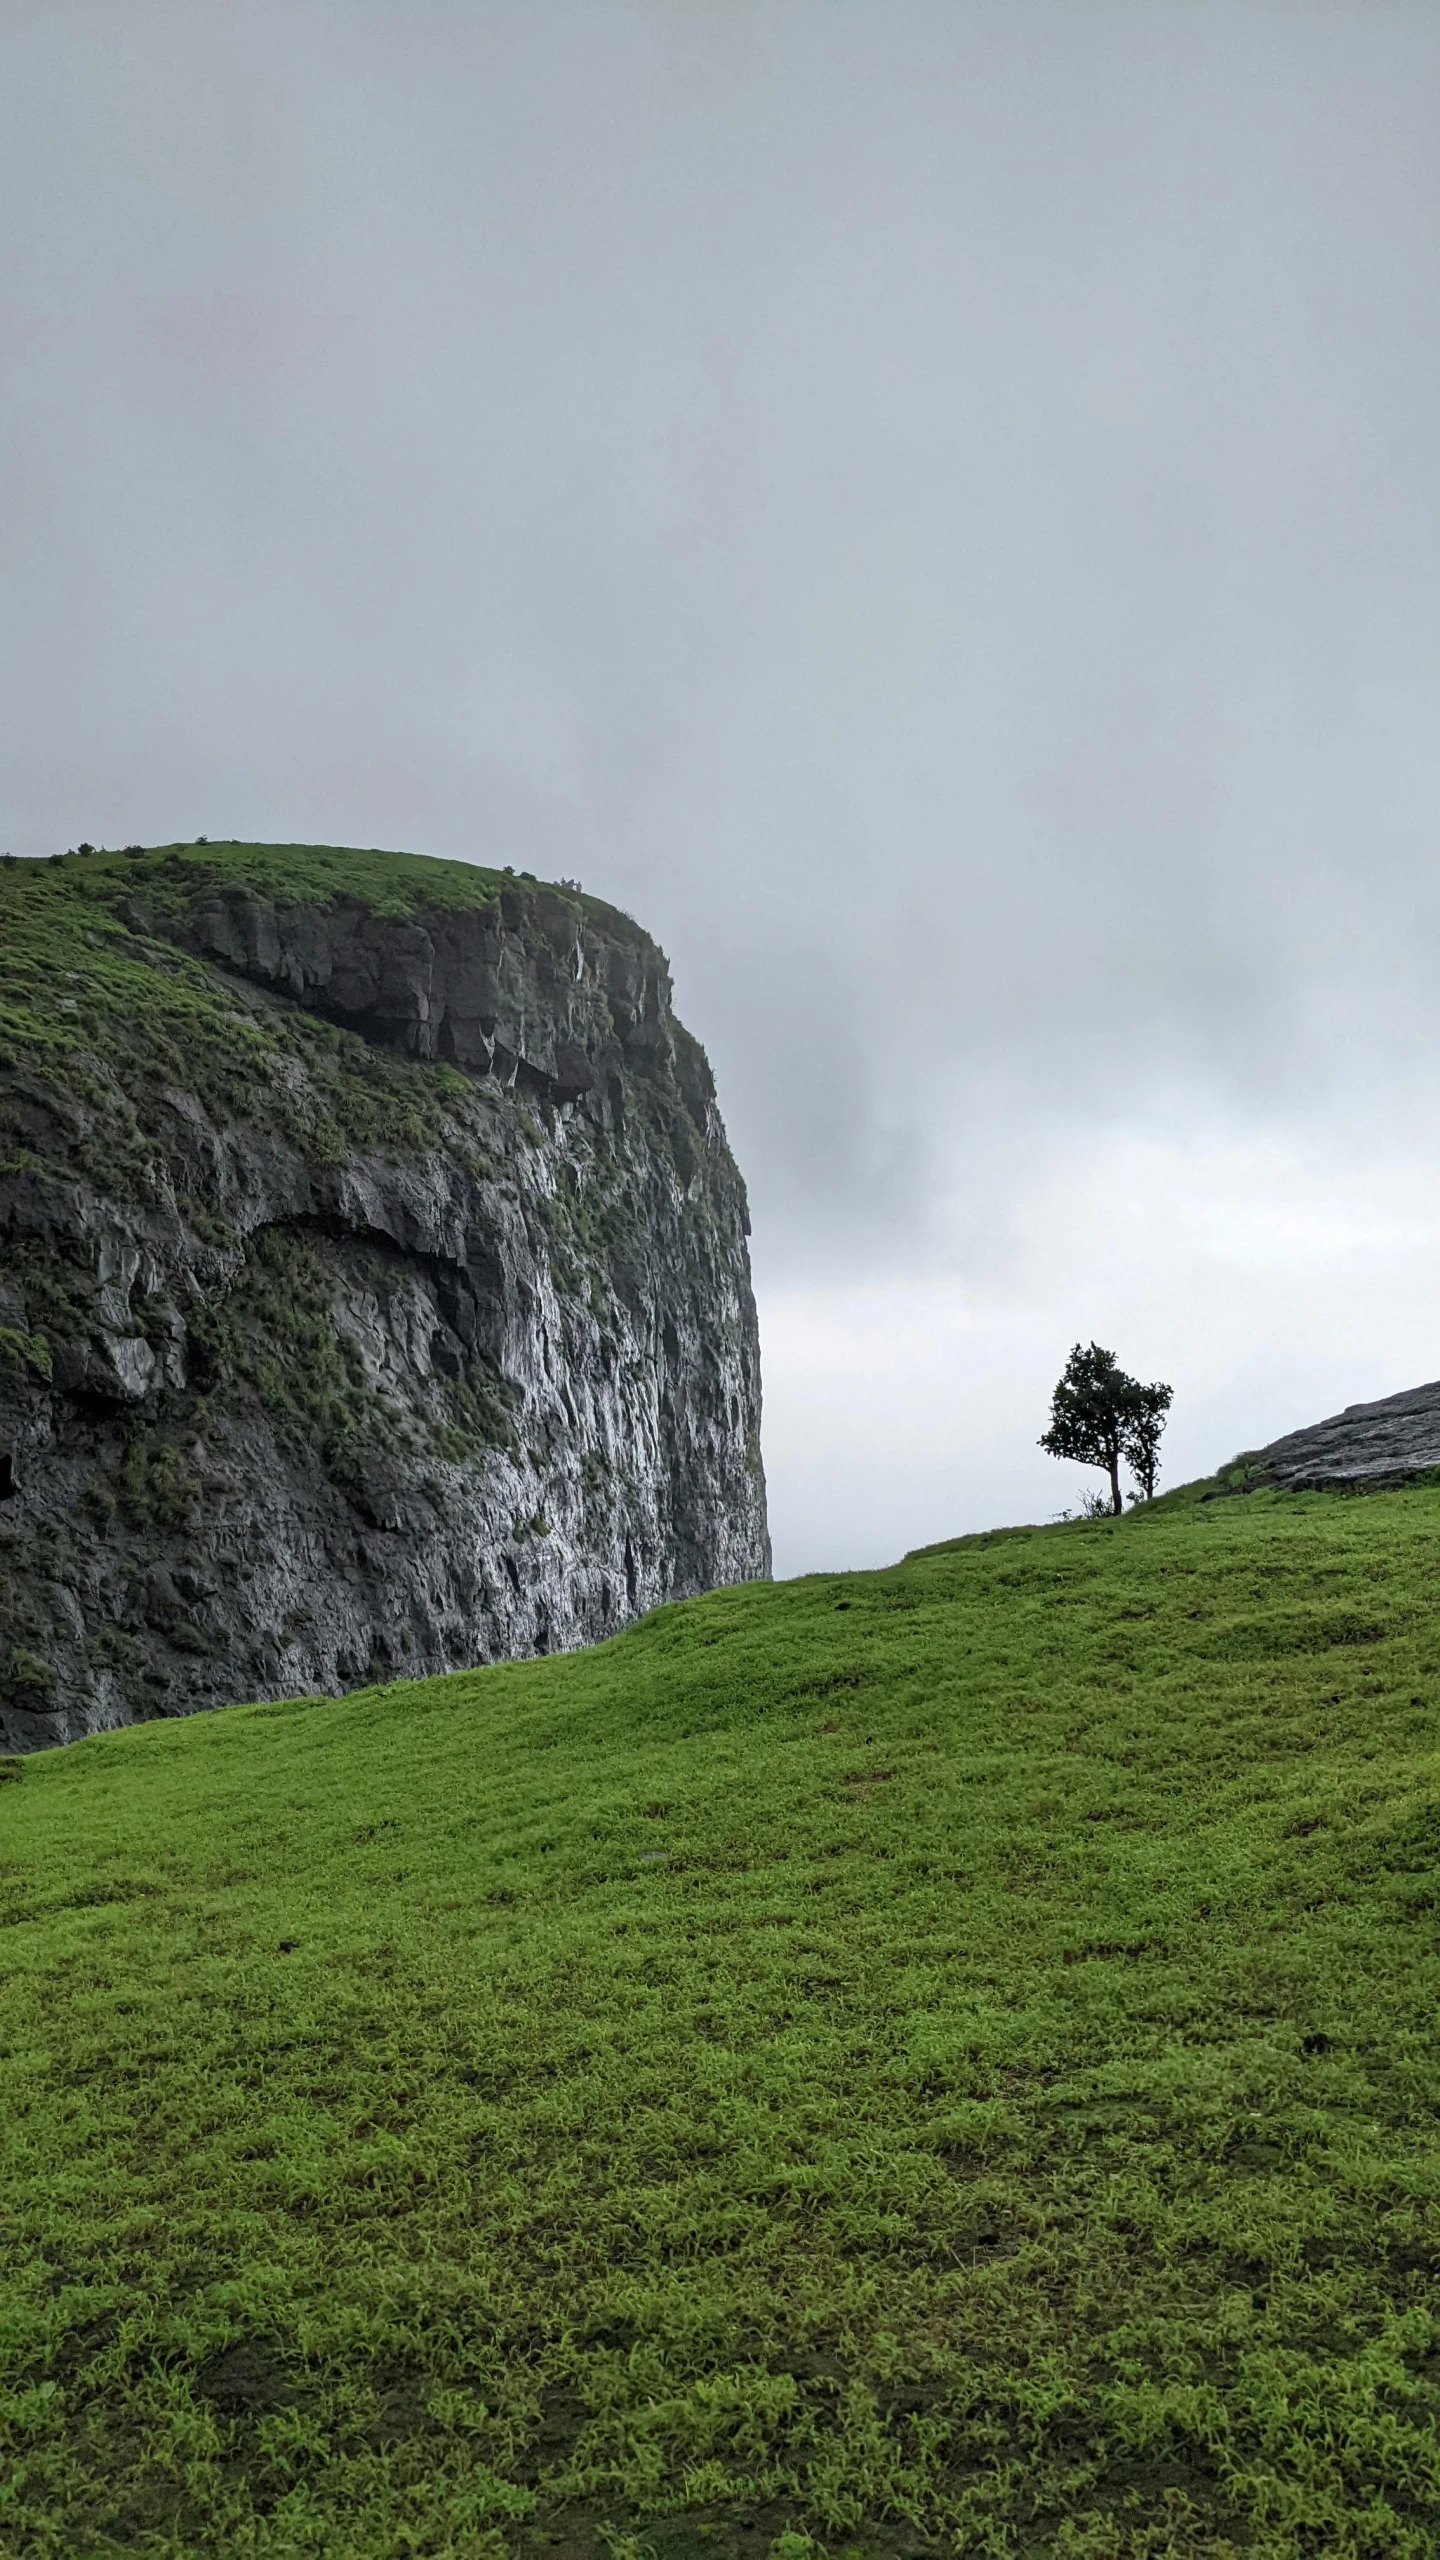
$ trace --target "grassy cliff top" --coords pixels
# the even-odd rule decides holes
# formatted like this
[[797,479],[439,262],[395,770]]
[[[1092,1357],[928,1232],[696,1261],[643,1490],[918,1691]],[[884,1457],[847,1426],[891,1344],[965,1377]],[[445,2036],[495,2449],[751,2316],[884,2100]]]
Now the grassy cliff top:
[[[339,1161],[359,1147],[416,1149],[441,1142],[447,1106],[465,1087],[456,1070],[388,1053],[301,1008],[281,1008],[168,941],[165,933],[213,889],[246,889],[283,907],[329,907],[346,898],[390,919],[496,908],[510,925],[567,949],[582,918],[664,960],[634,920],[566,883],[407,854],[335,848],[198,843],[123,852],[74,853],[43,862],[0,861],[0,1069],[18,1069],[57,1094],[78,1132],[72,1159],[103,1188],[136,1189],[154,1152],[145,1124],[155,1094],[177,1090],[197,1097],[219,1122],[272,1122],[317,1161]],[[16,1165],[0,1131],[0,1171]]]
[[[144,927],[136,904],[158,920],[214,885],[243,885],[276,895],[282,882],[318,902],[340,895],[352,862],[383,867],[362,875],[378,897],[433,869],[459,874],[459,893],[480,904],[497,895],[493,876],[404,856],[365,857],[312,852],[313,871],[291,866],[286,848],[184,846],[137,854],[73,855],[43,864],[0,862],[0,1070],[17,1070],[28,1089],[51,1093],[67,1130],[66,1159],[103,1190],[142,1192],[151,1178],[155,1097],[176,1092],[194,1095],[220,1124],[251,1120],[275,1125],[317,1161],[340,1161],[357,1147],[421,1148],[440,1141],[447,1102],[463,1085],[453,1069],[405,1060],[299,1008],[280,1008]],[[0,1173],[40,1167],[28,1144],[7,1153],[0,1125]]]
[[545,882],[528,872],[386,850],[300,845],[271,845],[201,840],[158,847],[74,852],[43,861],[0,860],[0,906],[38,898],[51,907],[85,904],[111,909],[138,896],[157,913],[179,913],[199,895],[214,888],[247,890],[282,907],[329,907],[351,898],[376,915],[406,920],[431,911],[464,912],[496,906],[504,893],[519,904],[560,902],[577,915],[588,914],[632,938],[648,939],[629,917],[569,881]]
[[1440,1493],[1427,1489],[1355,1499],[1256,1495],[951,1545],[887,1571],[728,1591],[661,1612],[593,1652],[327,1701],[241,1709],[74,1745],[1,1787],[6,1984],[8,2550],[497,2555],[559,2547],[569,2558],[947,2553],[1429,2560],[1440,2503],[1440,1952],[1436,1932],[1440,1813]]

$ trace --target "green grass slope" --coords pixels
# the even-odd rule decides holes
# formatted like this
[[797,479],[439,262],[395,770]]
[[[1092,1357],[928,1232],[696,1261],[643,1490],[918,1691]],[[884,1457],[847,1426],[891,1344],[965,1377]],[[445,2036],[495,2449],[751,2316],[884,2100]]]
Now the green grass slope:
[[660,1613],[594,1653],[107,1736],[31,1762],[3,1788],[5,2461],[0,2546],[11,2555],[656,2555],[1319,2555],[1430,2560],[1440,2519],[1440,2059],[1436,2059],[1440,1493],[1350,1499],[1255,1496],[959,1543],[880,1573],[726,1592]]

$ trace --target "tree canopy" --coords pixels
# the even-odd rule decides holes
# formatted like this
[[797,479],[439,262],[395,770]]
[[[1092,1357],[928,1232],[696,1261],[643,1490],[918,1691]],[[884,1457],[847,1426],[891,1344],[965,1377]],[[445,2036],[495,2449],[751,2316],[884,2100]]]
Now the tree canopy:
[[1123,1510],[1119,1470],[1122,1462],[1133,1472],[1138,1498],[1152,1499],[1158,1471],[1158,1446],[1173,1395],[1173,1388],[1157,1381],[1146,1386],[1120,1369],[1113,1353],[1093,1342],[1087,1347],[1076,1343],[1053,1393],[1050,1422],[1038,1444],[1054,1456],[1103,1469],[1109,1475],[1113,1513]]

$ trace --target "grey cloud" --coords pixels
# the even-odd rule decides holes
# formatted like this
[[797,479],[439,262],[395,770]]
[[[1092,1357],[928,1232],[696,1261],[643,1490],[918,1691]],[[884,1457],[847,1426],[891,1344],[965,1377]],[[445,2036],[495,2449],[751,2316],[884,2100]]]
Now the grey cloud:
[[668,945],[685,1011],[709,1044],[753,1195],[764,1270],[895,1269],[968,1247],[947,1204],[966,1188],[992,1244],[1068,1131],[1209,1100],[1217,1115],[1387,1112],[1394,1083],[1434,1056],[1440,453],[1440,25],[1429,6],[927,5],[491,0],[491,5],[14,7],[2,33],[5,842],[18,851],[200,831],[391,843],[571,872],[642,915]]

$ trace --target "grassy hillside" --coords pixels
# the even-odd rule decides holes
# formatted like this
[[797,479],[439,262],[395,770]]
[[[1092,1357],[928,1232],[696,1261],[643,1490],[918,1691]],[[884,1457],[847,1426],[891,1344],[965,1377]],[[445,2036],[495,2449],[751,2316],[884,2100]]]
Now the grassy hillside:
[[1258,2555],[1429,2560],[1440,2515],[1440,2058],[1436,2058],[1440,1492],[1349,1499],[1253,1496],[957,1543],[881,1573],[730,1591],[660,1613],[591,1654],[126,1732],[30,1762],[2,1788],[7,2461],[0,2545],[10,2554],[643,2555]]

